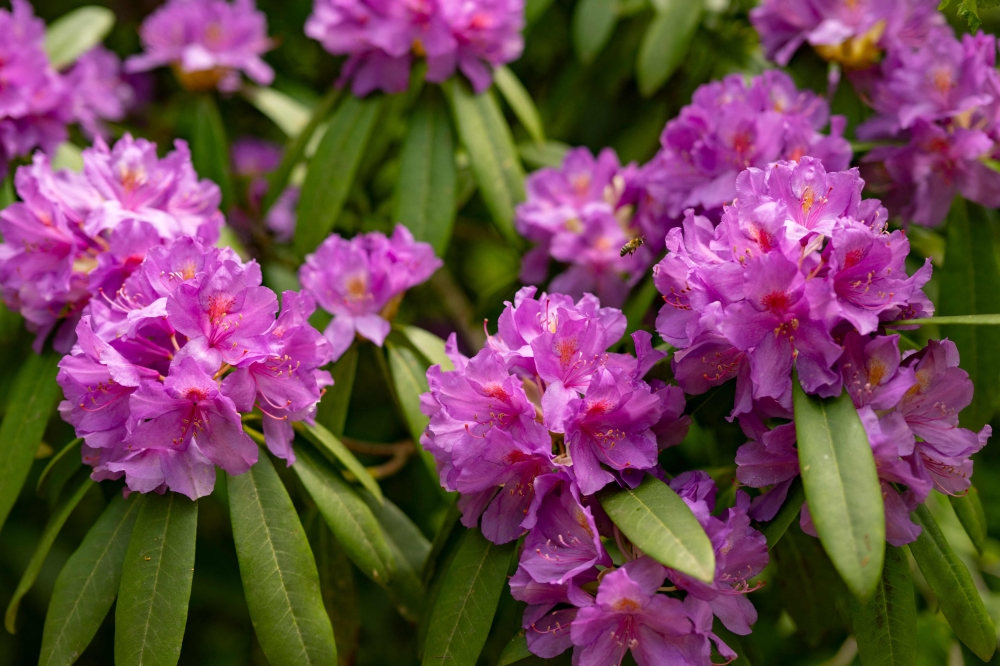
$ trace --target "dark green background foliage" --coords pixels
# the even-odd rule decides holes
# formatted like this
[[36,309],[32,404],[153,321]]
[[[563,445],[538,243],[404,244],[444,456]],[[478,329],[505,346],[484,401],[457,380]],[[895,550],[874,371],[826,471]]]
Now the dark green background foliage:
[[[736,71],[754,74],[765,67],[747,17],[752,0],[717,2],[658,0],[659,17],[651,0],[529,0],[525,55],[510,66],[536,102],[547,141],[592,148],[614,147],[623,161],[646,161],[657,151],[660,132],[702,83]],[[491,545],[455,524],[457,516],[420,455],[412,455],[399,471],[379,481],[387,505],[363,491],[350,494],[362,514],[366,504],[390,538],[364,549],[333,534],[305,486],[328,473],[337,455],[315,437],[298,437],[301,466],[273,465],[302,521],[305,534],[283,534],[290,543],[309,539],[326,610],[332,620],[340,664],[415,665],[424,640],[436,640],[426,610],[440,593],[461,594],[440,572],[483,556]],[[803,534],[793,520],[761,578],[765,585],[750,596],[760,615],[752,636],[736,638],[716,625],[723,638],[743,656],[736,664],[858,664],[851,617],[866,619],[859,639],[896,641],[905,661],[870,663],[977,664],[980,660],[957,640],[934,593],[938,585],[962,586],[943,573],[917,568],[908,549],[889,549],[876,597],[903,608],[914,621],[900,628],[870,608],[859,609],[818,541]],[[438,249],[446,244],[446,269],[405,296],[396,323],[417,325],[441,336],[456,330],[464,351],[478,350],[484,337],[479,322],[493,321],[518,287],[521,243],[497,230],[495,193],[476,191],[474,157],[461,149],[456,160],[454,195],[459,204],[451,238],[432,239]],[[233,522],[227,489],[246,497],[248,488],[220,475],[214,493],[198,502],[193,586],[179,663],[219,666],[268,663],[251,623],[233,536]],[[338,383],[320,405],[320,422],[336,434],[365,442],[392,443],[413,438],[413,395],[402,390],[407,377],[419,379],[429,361],[396,330],[383,353],[367,343],[348,353],[333,371]],[[340,195],[344,208],[328,222],[340,233],[391,229],[398,211],[394,195],[402,163],[421,155],[402,149],[410,121],[420,122],[430,137],[449,128],[443,119],[462,102],[460,89],[427,85],[406,95],[377,100],[377,128],[355,166],[353,185]],[[0,534],[0,603],[7,605],[35,550],[47,520],[78,482],[75,450],[54,467],[42,491],[36,492],[38,478],[52,456],[74,438],[71,427],[53,417],[20,496]],[[988,529],[970,541],[961,525],[975,515],[974,504],[932,496],[924,521],[937,521],[942,536],[967,565],[992,617],[1000,620],[1000,447],[994,444],[977,456],[975,478]],[[60,570],[122,486],[106,482],[90,488],[71,514],[22,602],[13,635],[0,631],[0,666],[37,663],[47,608]],[[976,263],[958,248],[994,245],[1000,231],[995,214],[953,211],[953,215],[975,215],[976,240],[969,239],[969,221],[951,219],[946,231],[912,230],[912,270],[927,256],[950,268],[938,271],[926,290],[944,315],[1000,312],[1000,301],[963,302],[963,281],[998,281],[995,258],[965,274],[954,266]],[[259,0],[277,47],[265,57],[277,72],[274,87],[310,108],[318,105],[336,78],[340,63],[302,33],[312,3],[307,0]],[[720,485],[719,512],[734,502],[734,453],[746,439],[737,425],[725,421],[734,395],[731,383],[688,402],[694,422],[687,440],[660,458],[670,474],[698,467],[709,471]],[[227,167],[198,153],[197,145],[212,141],[211,108],[179,86],[168,69],[154,71],[154,100],[116,128],[156,140],[164,151],[178,135],[193,141],[201,175],[224,174]],[[1000,370],[988,344],[999,339],[996,327],[927,327],[905,333],[906,349],[947,333],[960,341],[964,366],[976,367],[977,395],[992,396],[992,405],[977,404],[968,416],[977,428],[995,412]],[[251,135],[286,142],[284,133],[241,95],[216,99],[227,140]],[[30,354],[30,338],[16,315],[0,310],[0,406],[6,407],[14,377]],[[493,666],[519,627],[523,606],[511,598],[504,582],[492,625],[464,638],[486,642],[478,664]],[[159,4],[153,0],[105,2],[118,19],[105,44],[123,56],[139,51],[138,23]],[[281,290],[297,263],[293,250],[262,242],[247,248],[263,262],[268,285]],[[538,168],[558,145],[537,146],[514,109],[500,102],[527,170]],[[115,610],[111,610],[78,664],[108,665],[115,660]],[[827,68],[810,50],[802,49],[789,68],[799,84],[825,93]],[[626,308],[631,327],[652,329],[653,293],[638,288]],[[510,547],[491,547],[500,554],[482,580],[465,581],[487,600],[496,595]],[[832,110],[847,115],[853,128],[866,112],[849,86],[841,85]],[[35,11],[48,22],[87,2],[67,0],[40,0]],[[384,588],[354,564],[371,561],[394,576]],[[979,9],[984,30],[1000,29],[998,10]],[[385,456],[357,454],[364,465],[384,464]],[[936,548],[933,540],[913,545],[914,555]],[[411,111],[415,93],[427,102],[418,115]],[[663,363],[653,372],[669,380],[669,367]],[[254,468],[272,486],[274,474]],[[569,664],[569,653],[549,663]],[[967,29],[950,8],[957,29]],[[418,567],[429,551],[431,566]],[[698,26],[684,36],[684,22]],[[519,664],[543,663],[532,656]]]

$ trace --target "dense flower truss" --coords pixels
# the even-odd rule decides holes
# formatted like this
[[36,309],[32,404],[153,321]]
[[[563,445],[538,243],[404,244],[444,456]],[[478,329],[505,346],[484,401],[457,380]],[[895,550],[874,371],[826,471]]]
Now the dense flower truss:
[[621,257],[621,248],[642,231],[633,223],[634,204],[628,203],[635,188],[637,170],[633,164],[622,168],[613,149],[604,149],[596,158],[585,148],[577,148],[568,152],[560,168],[547,168],[536,171],[526,179],[527,200],[516,208],[516,223],[519,233],[539,244],[524,257],[521,278],[525,283],[541,283],[546,279],[550,257],[570,267],[551,281],[550,289],[579,298],[585,293],[595,293],[604,304],[621,306],[629,289],[642,276],[655,259],[648,245],[641,246],[633,255]]
[[[229,212],[229,224],[251,239],[253,232],[254,220],[259,218],[261,205],[269,187],[267,175],[277,169],[281,162],[283,150],[279,144],[255,138],[245,138],[235,141],[231,149],[231,165],[233,176],[246,182],[246,210],[235,208]],[[293,239],[297,220],[296,209],[300,192],[297,186],[289,185],[275,201],[264,216],[263,225],[279,243],[288,243]]]
[[[662,250],[661,239],[671,226],[675,226],[688,207],[716,222],[724,206],[737,195],[736,180],[738,174],[749,167],[763,168],[776,160],[798,160],[804,156],[817,157],[831,172],[848,168],[852,155],[850,144],[842,137],[845,121],[841,116],[830,117],[827,102],[810,92],[798,90],[788,75],[775,69],[748,80],[737,74],[703,85],[695,92],[691,104],[683,108],[679,116],[668,123],[661,136],[661,149],[652,161],[644,166],[641,181],[646,193],[640,200],[639,223],[656,250]],[[829,123],[830,135],[820,133]]]
[[173,490],[194,498],[209,494],[214,486],[216,464],[230,474],[242,474],[257,460],[257,447],[242,430],[240,413],[261,410],[267,446],[277,456],[293,462],[291,421],[310,420],[323,388],[333,383],[329,373],[317,369],[330,360],[330,344],[306,321],[316,306],[310,297],[285,291],[280,316],[276,294],[261,285],[261,271],[254,261],[245,264],[231,250],[207,246],[187,236],[166,247],[156,245],[117,291],[89,304],[77,327],[78,344],[60,363],[58,379],[67,399],[60,404],[60,412],[84,440],[83,457],[94,469],[94,480],[125,477],[129,490],[140,492]]
[[8,163],[14,158],[27,155],[36,147],[50,153],[67,137],[66,126],[74,117],[70,86],[51,66],[44,48],[45,27],[43,22],[34,16],[31,4],[25,0],[12,0],[12,12],[0,8],[0,176],[6,175]]
[[996,69],[997,39],[991,35],[964,35],[960,42],[948,28],[940,28],[927,44],[919,48],[899,50],[882,64],[878,78],[872,87],[871,102],[878,115],[858,128],[859,138],[887,140],[893,144],[874,148],[864,159],[874,165],[869,178],[874,190],[881,192],[891,210],[900,214],[905,220],[924,225],[937,225],[943,221],[956,194],[989,207],[1000,207],[1000,174],[992,165],[1000,155],[1000,76]]
[[933,0],[766,0],[750,12],[751,21],[759,33],[767,57],[786,66],[800,46],[808,42],[821,57],[850,69],[863,69],[878,63],[885,53],[903,47],[922,45],[927,42],[933,29],[944,24],[944,17],[936,11],[937,2]]
[[337,85],[351,81],[353,94],[363,96],[374,90],[395,93],[407,89],[414,57],[426,58],[426,79],[433,82],[442,82],[458,70],[467,77],[476,91],[481,92],[490,86],[493,68],[519,58],[523,48],[524,0],[415,0],[411,2],[378,2],[374,0],[315,0],[313,10],[304,29],[308,36],[319,41],[331,54],[348,56]]
[[826,397],[840,394],[843,381],[835,366],[843,352],[842,337],[852,329],[865,336],[877,331],[884,323],[929,314],[934,308],[920,289],[930,277],[930,261],[909,278],[904,264],[910,246],[902,231],[887,232],[885,210],[874,200],[860,198],[864,183],[855,170],[828,173],[819,160],[806,157],[797,162],[777,162],[765,170],[749,169],[737,178],[737,196],[716,228],[705,218],[688,213],[682,228],[672,229],[667,237],[668,254],[654,269],[654,281],[664,300],[655,326],[663,338],[678,350],[673,359],[675,377],[687,394],[696,394],[737,377],[737,394],[733,415],[753,416],[759,409],[776,416],[791,409],[792,367],[796,365],[804,391]]
[[0,244],[0,283],[6,305],[24,316],[30,329],[38,333],[37,348],[60,321],[66,320],[54,343],[62,351],[69,349],[80,314],[91,299],[113,295],[142,260],[149,249],[189,235],[214,244],[224,221],[218,209],[220,195],[218,187],[209,181],[196,178],[186,143],[177,140],[175,150],[162,159],[157,156],[155,144],[126,135],[110,149],[99,137],[93,147],[83,151],[84,170],[79,174],[67,170],[53,171],[47,157],[37,153],[32,164],[18,169],[14,183],[21,200],[0,212],[0,229],[5,243]]
[[334,316],[324,333],[333,345],[333,360],[338,359],[350,346],[356,334],[381,346],[390,330],[390,322],[405,291],[425,281],[443,264],[428,243],[417,242],[405,227],[398,224],[390,238],[379,232],[358,235],[349,240],[333,233],[306,260],[299,272],[299,278],[304,290],[312,295],[320,306]]
[[169,0],[142,23],[140,34],[145,52],[126,60],[126,69],[131,72],[145,71],[169,64],[187,89],[203,91],[215,88],[227,92],[237,91],[241,84],[240,71],[261,85],[269,85],[274,77],[273,70],[260,57],[273,46],[268,36],[266,16],[256,9],[254,0],[235,0],[231,3],[221,0]]
[[122,67],[120,59],[115,54],[101,46],[97,46],[80,56],[65,74],[65,79],[71,90],[74,118],[91,137],[100,136],[107,139],[108,133],[103,121],[121,121],[135,102],[135,91],[122,77]]

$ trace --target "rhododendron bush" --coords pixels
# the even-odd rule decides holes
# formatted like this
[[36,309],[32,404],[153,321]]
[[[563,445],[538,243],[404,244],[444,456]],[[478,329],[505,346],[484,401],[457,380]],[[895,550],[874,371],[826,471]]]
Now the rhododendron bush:
[[805,664],[901,666],[995,663],[1000,619],[1000,458],[991,443],[1000,400],[1000,74],[997,63],[1000,17],[990,0],[530,0],[174,0],[82,6],[62,0],[14,0],[0,7],[0,596],[5,608],[0,664],[196,664],[500,666],[519,664],[678,666]]

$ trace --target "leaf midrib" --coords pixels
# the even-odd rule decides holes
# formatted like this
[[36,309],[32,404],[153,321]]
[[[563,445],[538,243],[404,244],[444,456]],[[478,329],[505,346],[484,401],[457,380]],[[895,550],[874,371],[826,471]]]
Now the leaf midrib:
[[[829,450],[832,463],[837,479],[842,482],[835,484],[837,494],[840,500],[840,505],[843,509],[843,515],[848,516],[851,521],[850,528],[845,532],[849,533],[852,550],[856,556],[860,553],[858,541],[854,532],[853,525],[853,520],[854,516],[852,512],[843,487],[840,461],[837,457],[828,416],[827,405],[821,403],[820,408],[823,419],[823,428],[826,435],[825,441]],[[810,462],[815,465],[818,461],[815,460]],[[803,392],[803,396],[808,400],[808,398]]]
[[446,657],[451,657],[451,646],[461,618],[469,599],[474,596],[472,593],[490,552],[494,544],[487,542],[487,546],[483,553],[476,570],[475,574],[472,578],[467,592],[463,597],[460,607],[456,616],[456,621],[453,625],[452,629],[445,643],[446,648],[440,659],[442,665]]
[[155,603],[159,577],[163,566],[163,554],[166,544],[172,510],[175,499],[175,495],[171,490],[170,495],[163,531],[159,546],[159,553],[157,558],[152,590],[149,599],[147,617],[143,626],[143,632],[139,652],[139,662],[140,666],[144,663],[145,648],[147,644],[146,640],[150,626],[150,621]]
[[[678,538],[674,531],[664,522],[660,518],[632,489],[628,489],[627,491],[639,505],[646,509],[648,515],[652,516],[663,528],[686,555],[689,561],[694,562],[695,567],[691,567],[691,564],[685,565],[689,568],[696,568],[698,564],[697,559],[682,540]],[[695,577],[703,580],[699,575]]]

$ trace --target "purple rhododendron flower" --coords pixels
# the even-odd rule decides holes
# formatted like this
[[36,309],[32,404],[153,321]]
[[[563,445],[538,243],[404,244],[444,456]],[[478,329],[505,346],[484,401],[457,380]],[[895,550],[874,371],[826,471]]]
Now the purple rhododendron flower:
[[93,147],[83,151],[84,169],[82,175],[65,170],[54,172],[45,156],[37,153],[32,164],[18,169],[14,184],[22,200],[0,211],[0,228],[5,242],[0,245],[0,280],[6,305],[24,316],[30,330],[37,332],[37,349],[60,321],[65,321],[54,343],[61,352],[70,349],[81,311],[94,298],[112,296],[141,262],[149,249],[190,235],[214,244],[223,223],[218,186],[207,180],[197,180],[185,142],[175,142],[175,150],[162,159],[157,156],[155,144],[126,135],[110,149],[99,137]]
[[396,93],[407,89],[413,56],[425,58],[427,63],[426,79],[433,82],[442,82],[458,70],[467,77],[476,91],[481,92],[490,86],[493,69],[519,57],[523,48],[524,0],[425,0],[384,3],[367,0],[315,0],[313,10],[304,29],[308,36],[321,42],[324,48],[332,54],[349,56],[337,85],[341,86],[351,81],[354,95],[363,96],[374,90]]
[[117,55],[101,46],[97,46],[80,56],[64,76],[72,92],[73,115],[76,120],[91,137],[108,138],[108,130],[103,121],[120,121],[135,104],[135,92],[130,84],[123,79],[121,71],[121,62]]
[[172,67],[183,85],[190,90],[203,91],[215,88],[225,92],[233,92],[239,89],[241,71],[258,84],[269,85],[274,77],[273,70],[260,57],[273,46],[267,35],[266,15],[256,9],[254,0],[235,0],[231,3],[221,0],[169,0],[144,20],[139,32],[146,53],[129,58],[125,64],[127,72],[140,72],[167,65]]
[[394,311],[403,292],[425,281],[443,264],[428,243],[417,242],[405,227],[398,224],[390,238],[379,232],[359,235],[348,241],[335,233],[328,238],[308,257],[298,273],[301,283],[321,307],[335,316],[324,333],[334,346],[334,360],[338,359],[352,343],[355,333],[381,346],[390,330],[390,324],[386,317],[390,310]]
[[[805,156],[816,157],[831,172],[847,168],[852,156],[850,145],[842,136],[846,120],[839,116],[830,117],[827,103],[812,92],[798,90],[789,75],[772,69],[748,82],[740,75],[730,75],[722,80],[703,85],[695,92],[691,104],[683,108],[679,116],[668,123],[661,136],[661,151],[642,168],[641,183],[645,193],[641,199],[638,214],[643,231],[657,244],[668,228],[675,226],[688,207],[716,222],[724,206],[737,197],[736,176],[749,167],[763,168],[777,160],[798,160]],[[829,123],[830,135],[820,133]]]
[[72,88],[51,66],[44,47],[45,24],[35,17],[30,3],[25,0],[12,0],[12,11],[0,9],[0,103],[0,176],[6,176],[8,163],[14,158],[26,155],[36,148],[52,154],[58,144],[67,138],[66,126],[73,118]]
[[[279,144],[255,138],[241,138],[233,143],[230,153],[233,175],[246,182],[246,209],[233,207],[228,215],[230,225],[248,241],[252,240],[262,204],[269,187],[267,175],[277,169],[281,162],[283,150]],[[263,224],[278,243],[288,243],[293,239],[297,220],[296,209],[300,192],[299,186],[289,185],[275,201],[264,216]]]
[[83,460],[94,467],[94,480],[124,477],[130,491],[144,492],[172,490],[196,499],[213,491],[216,464],[230,474],[242,474],[257,460],[258,448],[243,431],[240,413],[259,409],[264,420],[265,440],[272,453],[292,463],[290,421],[311,420],[324,387],[333,383],[329,373],[317,369],[331,359],[330,343],[306,322],[314,307],[310,297],[286,291],[282,314],[276,318],[277,300],[273,292],[261,285],[261,274],[256,262],[243,263],[231,250],[205,246],[196,238],[184,237],[169,246],[155,245],[115,292],[89,302],[77,327],[78,342],[61,363],[57,379],[67,399],[60,404],[60,413],[84,440]]

